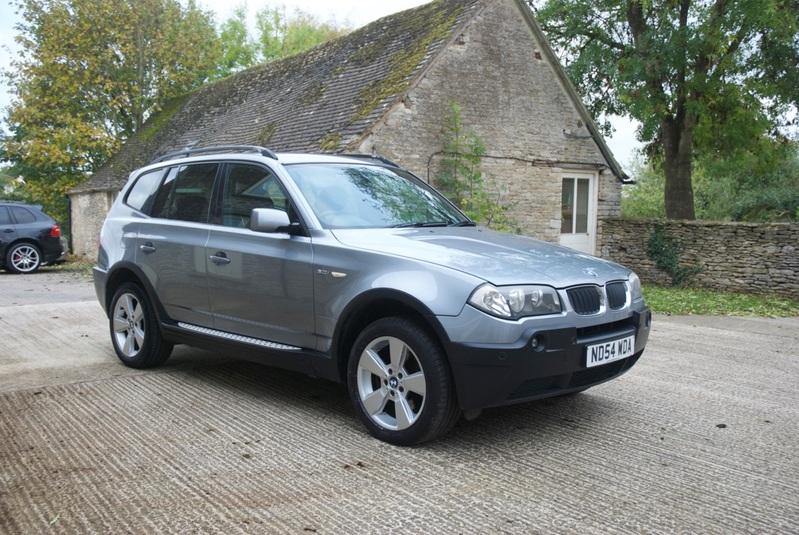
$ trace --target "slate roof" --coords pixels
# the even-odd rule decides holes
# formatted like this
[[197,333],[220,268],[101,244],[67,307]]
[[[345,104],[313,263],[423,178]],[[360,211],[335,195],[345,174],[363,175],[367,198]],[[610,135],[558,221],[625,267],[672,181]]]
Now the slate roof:
[[444,47],[450,37],[458,34],[489,0],[437,0],[428,4],[383,18],[349,34],[292,57],[258,66],[205,86],[190,94],[172,101],[146,123],[140,132],[133,136],[108,163],[85,182],[73,189],[71,193],[118,190],[124,184],[130,172],[150,162],[155,156],[183,148],[194,141],[200,146],[243,144],[264,145],[276,151],[337,152],[362,136],[425,70]]

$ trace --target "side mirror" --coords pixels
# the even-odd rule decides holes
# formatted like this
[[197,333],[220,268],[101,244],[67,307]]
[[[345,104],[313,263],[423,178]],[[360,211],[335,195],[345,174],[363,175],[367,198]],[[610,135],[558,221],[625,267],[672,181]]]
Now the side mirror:
[[288,233],[291,224],[287,213],[281,210],[270,208],[257,208],[252,210],[250,221],[250,230],[254,231],[267,233],[284,232]]

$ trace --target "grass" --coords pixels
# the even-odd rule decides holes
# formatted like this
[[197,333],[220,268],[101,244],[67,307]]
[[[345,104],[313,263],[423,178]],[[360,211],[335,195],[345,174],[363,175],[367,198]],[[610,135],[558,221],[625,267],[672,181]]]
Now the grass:
[[645,286],[644,293],[647,303],[655,313],[674,315],[740,316],[777,318],[782,317],[799,317],[799,301],[780,297],[726,293],[702,289],[684,288],[666,288],[651,286]]
[[46,267],[43,269],[65,272],[73,274],[77,276],[92,278],[92,268],[96,263],[94,260],[79,256],[69,254],[65,262]]

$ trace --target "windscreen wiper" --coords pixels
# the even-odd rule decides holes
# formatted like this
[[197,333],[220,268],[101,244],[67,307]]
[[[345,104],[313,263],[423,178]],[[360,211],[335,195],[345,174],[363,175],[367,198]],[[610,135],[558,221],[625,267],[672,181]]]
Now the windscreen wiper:
[[415,228],[438,227],[445,227],[449,225],[446,222],[438,221],[436,222],[424,222],[406,223],[402,223],[391,226],[391,228]]

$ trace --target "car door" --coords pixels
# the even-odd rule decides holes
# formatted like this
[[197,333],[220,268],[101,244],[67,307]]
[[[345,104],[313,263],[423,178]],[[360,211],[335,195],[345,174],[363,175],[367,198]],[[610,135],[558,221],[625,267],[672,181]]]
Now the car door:
[[206,278],[205,248],[208,240],[210,203],[216,176],[220,164],[215,162],[207,163],[200,163],[176,166],[169,169],[147,210],[151,217],[142,220],[135,240],[136,262],[144,271],[169,317],[176,321],[209,328],[213,326],[213,319],[210,311]]
[[227,332],[294,347],[315,347],[313,304],[313,256],[310,238],[290,235],[286,232],[269,233],[255,232],[249,229],[250,213],[255,208],[272,208],[291,212],[290,202],[275,174],[263,164],[230,162],[225,166],[215,222],[210,231],[206,252],[209,296],[216,330]]

